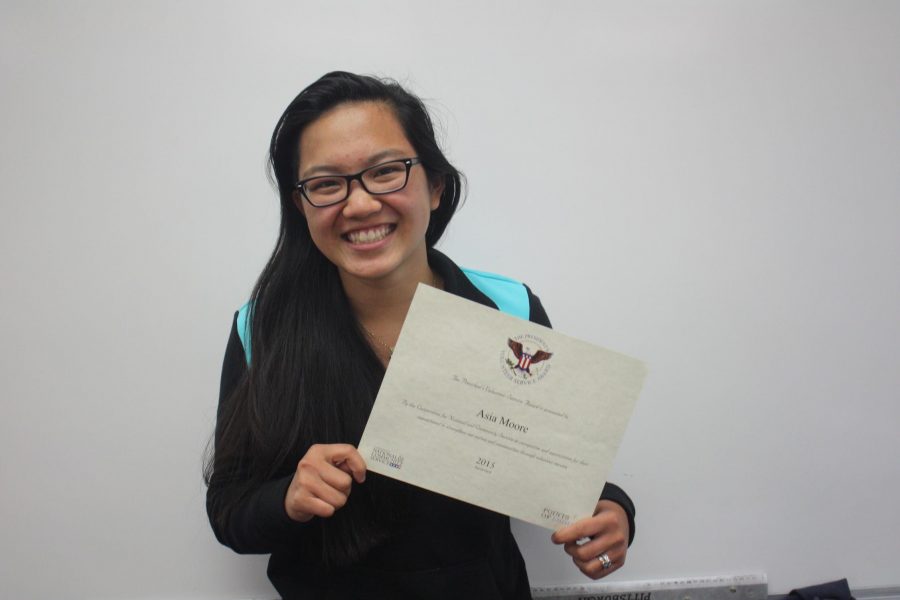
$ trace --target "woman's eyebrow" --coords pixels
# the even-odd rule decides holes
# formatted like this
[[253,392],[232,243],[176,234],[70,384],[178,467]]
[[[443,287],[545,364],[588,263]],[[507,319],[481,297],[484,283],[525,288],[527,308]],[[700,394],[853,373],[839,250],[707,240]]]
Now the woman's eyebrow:
[[[413,155],[407,156],[408,151],[397,149],[387,149],[376,153],[367,157],[365,164],[370,166],[375,165],[384,160],[394,158],[407,158]],[[341,173],[342,169],[338,166],[325,164],[326,165],[315,165],[302,174],[299,179],[305,179],[320,173],[327,174],[336,174]]]

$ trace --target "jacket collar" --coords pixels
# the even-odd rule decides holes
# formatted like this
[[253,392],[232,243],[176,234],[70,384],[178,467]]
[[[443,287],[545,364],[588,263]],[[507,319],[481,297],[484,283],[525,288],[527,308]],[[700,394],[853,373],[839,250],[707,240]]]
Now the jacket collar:
[[499,308],[491,299],[474,286],[462,270],[447,256],[433,248],[429,248],[427,252],[429,265],[443,281],[445,291],[461,297],[495,309]]

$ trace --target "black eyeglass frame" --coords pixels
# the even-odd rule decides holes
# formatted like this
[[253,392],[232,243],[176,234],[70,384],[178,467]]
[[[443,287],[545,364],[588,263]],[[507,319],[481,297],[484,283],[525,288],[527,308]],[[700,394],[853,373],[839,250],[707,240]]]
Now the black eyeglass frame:
[[[351,187],[350,183],[354,180],[359,181],[362,188],[368,193],[372,195],[383,195],[397,192],[405,188],[408,183],[410,173],[412,166],[422,163],[421,159],[417,157],[408,158],[392,159],[369,167],[355,174],[349,175],[320,175],[304,179],[296,182],[294,186],[302,195],[310,205],[316,208],[323,208],[339,204],[347,200],[349,197]],[[368,189],[362,177],[365,173],[391,163],[396,163],[401,162],[406,166],[406,172],[403,184],[396,188],[386,191],[378,192],[374,192]],[[306,190],[306,184],[312,181],[323,178],[334,179],[343,179],[346,181],[345,190],[345,195],[341,199],[325,204],[315,204],[308,196]]]

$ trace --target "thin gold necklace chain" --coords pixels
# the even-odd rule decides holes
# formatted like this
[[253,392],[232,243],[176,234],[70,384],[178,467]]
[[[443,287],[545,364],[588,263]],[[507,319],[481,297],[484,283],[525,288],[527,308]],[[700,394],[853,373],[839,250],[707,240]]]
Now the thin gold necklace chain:
[[394,347],[386,343],[373,333],[364,325],[361,325],[366,334],[377,344],[388,351],[388,359],[390,359],[394,351]]
[[[360,323],[361,326],[366,334],[377,344],[388,352],[388,361],[392,357],[394,350],[394,346],[389,345],[383,340],[367,328],[364,324]],[[433,287],[439,289],[438,282],[436,275],[432,271],[432,280],[430,284]]]

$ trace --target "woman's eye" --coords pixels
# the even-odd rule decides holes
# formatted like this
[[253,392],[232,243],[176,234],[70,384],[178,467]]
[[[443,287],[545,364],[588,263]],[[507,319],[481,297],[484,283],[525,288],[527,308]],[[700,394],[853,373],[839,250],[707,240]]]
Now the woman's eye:
[[316,180],[307,185],[311,192],[320,193],[328,193],[340,189],[340,182],[336,179],[326,179],[322,180]]
[[401,166],[397,164],[390,164],[381,166],[376,169],[373,174],[376,177],[389,177],[397,174],[403,170]]

